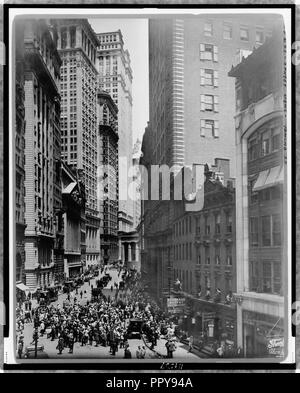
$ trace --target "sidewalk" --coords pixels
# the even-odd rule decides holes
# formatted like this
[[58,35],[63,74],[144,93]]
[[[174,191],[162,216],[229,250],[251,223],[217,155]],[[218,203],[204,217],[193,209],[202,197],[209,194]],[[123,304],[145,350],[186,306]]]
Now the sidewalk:
[[[214,356],[214,352],[211,345],[206,345],[201,348],[197,345],[193,345],[193,349],[190,353],[194,353],[201,357],[203,357],[204,354],[205,356],[206,357],[212,357]],[[179,340],[188,347],[188,339]]]

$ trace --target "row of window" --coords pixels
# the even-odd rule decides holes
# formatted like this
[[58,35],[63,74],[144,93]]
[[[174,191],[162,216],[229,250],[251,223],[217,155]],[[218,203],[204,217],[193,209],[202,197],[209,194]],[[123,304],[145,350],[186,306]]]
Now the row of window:
[[[70,98],[69,103],[71,105],[76,105],[77,103],[77,99],[75,98]],[[63,98],[61,101],[62,106],[64,106],[68,105],[68,100],[67,98]]]
[[[194,272],[186,270],[179,269],[175,268],[173,272],[173,277],[175,282],[178,278],[182,285],[182,290],[191,292],[191,290],[193,287],[193,279],[195,279]],[[207,290],[211,290],[211,276],[207,273],[201,281],[201,276],[196,276],[196,283],[198,294],[201,294],[202,296],[207,295]],[[232,289],[232,276],[227,276],[224,278],[218,274],[214,274],[215,281],[214,279],[215,284],[214,289],[221,288],[221,282],[224,282],[224,287],[225,294],[231,293]],[[203,287],[203,292],[202,290]]]
[[174,224],[173,229],[175,237],[177,237],[185,234],[192,233],[192,217],[190,216],[181,220]]
[[117,36],[116,34],[112,34],[110,35],[99,35],[98,38],[100,42],[100,43],[104,43],[106,42],[108,43],[113,41],[116,42],[117,40]]
[[[227,234],[228,233],[232,233],[233,229],[232,213],[227,213],[225,217],[224,228]],[[222,229],[221,214],[216,214],[214,217],[214,226],[215,234],[220,234]],[[211,233],[211,218],[207,216],[205,216],[204,221],[204,234],[206,235],[210,235]],[[201,232],[201,229],[200,218],[196,218],[196,233],[198,236]]]
[[[218,246],[213,248],[207,247],[203,247],[204,249],[204,253],[202,252],[201,254],[201,250],[199,247],[199,250],[197,254],[197,265],[200,265],[203,260],[205,265],[211,265],[211,261],[214,260],[216,266],[217,265],[221,265],[222,263],[221,252],[221,248],[222,247]],[[232,254],[232,247],[230,246],[226,246],[226,249],[225,262],[227,266],[232,266],[233,261]],[[213,252],[214,249],[214,254]]]
[[187,244],[182,244],[174,245],[174,256],[175,260],[182,260],[180,259],[192,260],[192,243],[185,243]]
[[[273,32],[269,31],[265,33],[263,28],[261,27],[256,27],[255,32],[255,40],[257,44],[261,44],[264,42],[265,38],[271,36]],[[228,22],[224,22],[223,25],[223,39],[229,40],[233,39],[233,26],[232,24]],[[239,39],[242,41],[249,41],[250,34],[249,33],[249,28],[246,26],[241,25],[239,29]],[[214,29],[213,22],[211,21],[207,21],[204,25],[204,35],[208,37],[212,37],[214,34]]]
[[260,157],[263,157],[274,152],[279,150],[282,145],[282,135],[280,126],[274,126],[260,133],[261,134],[256,134],[248,140],[248,161],[252,161]]
[[[189,216],[174,224],[173,229],[175,238],[179,236],[184,236],[184,235],[192,233],[193,230],[192,225],[192,218],[193,217]],[[233,229],[233,218],[231,212],[226,212],[224,224],[225,224],[225,229],[227,233],[232,233]],[[218,213],[214,215],[214,229],[216,234],[220,234],[222,227],[221,215],[222,214]],[[212,217],[204,216],[204,233],[208,236],[211,232],[211,223]],[[200,217],[197,217],[195,222],[196,224],[196,234],[201,234],[201,224]]]
[[249,225],[250,239],[250,246],[255,247],[261,246],[262,247],[281,246],[282,242],[281,227],[281,218],[279,214],[273,214],[260,217],[250,217]]
[[61,74],[61,75],[63,74],[67,74],[68,72],[70,73],[74,73],[76,72],[76,68],[78,67],[75,66],[64,66],[66,67],[62,67],[60,68]]
[[253,188],[256,182],[256,178],[255,180],[251,180],[249,183],[250,204],[255,204],[259,202],[261,203],[278,200],[282,198],[281,191],[280,187],[278,186],[270,187],[265,189],[258,192],[253,191]]
[[250,261],[249,267],[250,289],[251,291],[267,293],[278,294],[282,294],[282,280],[281,263],[277,261],[264,260],[262,261]]

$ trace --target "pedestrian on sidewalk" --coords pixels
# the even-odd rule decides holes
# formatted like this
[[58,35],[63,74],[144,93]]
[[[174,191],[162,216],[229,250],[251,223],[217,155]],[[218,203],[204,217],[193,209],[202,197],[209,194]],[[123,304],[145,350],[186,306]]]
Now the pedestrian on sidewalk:
[[22,357],[24,345],[23,336],[20,336],[18,344],[18,353],[20,360]]
[[40,336],[42,337],[44,335],[45,329],[45,325],[43,321],[42,321],[40,325]]
[[194,340],[193,336],[191,335],[188,340],[188,347],[189,345],[188,350],[188,352],[192,352],[193,348]]
[[64,340],[62,336],[60,336],[58,342],[58,344],[56,348],[59,352],[58,354],[61,355],[64,348]]
[[167,358],[171,358],[170,345],[170,341],[168,340],[165,345],[167,350]]
[[141,348],[139,345],[138,348],[136,351],[136,357],[137,359],[141,359]]
[[132,358],[131,351],[129,345],[130,344],[126,344],[124,352],[124,358],[128,359],[131,358]]
[[222,345],[220,345],[217,349],[216,351],[219,357],[220,358],[224,357],[224,346]]
[[81,289],[80,296],[82,300],[83,294],[83,293]]
[[141,359],[145,359],[146,353],[146,351],[145,346],[142,346],[140,353]]
[[91,329],[88,334],[89,338],[89,345],[92,346],[93,344],[93,332]]
[[166,344],[167,352],[167,357],[169,358],[173,358],[173,353],[176,349],[176,345],[174,341],[173,340],[169,340],[169,342],[168,340]]
[[100,339],[100,335],[98,329],[96,329],[94,334],[95,342],[95,347],[98,347],[99,345]]
[[56,326],[52,325],[51,330],[50,337],[51,335],[51,341],[54,341],[56,337],[56,334],[55,327]]
[[70,332],[68,337],[69,351],[70,354],[73,354],[74,342],[74,336],[72,332]]

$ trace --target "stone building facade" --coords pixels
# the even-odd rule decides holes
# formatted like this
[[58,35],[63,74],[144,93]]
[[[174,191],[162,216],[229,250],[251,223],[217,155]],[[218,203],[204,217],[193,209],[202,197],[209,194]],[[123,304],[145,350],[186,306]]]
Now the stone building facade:
[[[118,127],[119,143],[118,154],[122,159],[118,163],[122,167],[126,161],[128,169],[132,164],[132,77],[132,72],[130,55],[124,46],[123,36],[120,30],[116,31],[96,34],[100,44],[97,49],[99,80],[99,88],[110,94],[118,109]],[[132,202],[125,193],[127,188],[126,185],[127,178],[123,176],[119,178],[119,231],[124,233],[133,231],[133,207]]]
[[118,157],[118,143],[119,139],[118,132],[118,109],[115,103],[109,94],[104,91],[99,91],[97,96],[98,114],[97,120],[98,126],[98,162],[99,168],[98,179],[100,188],[99,189],[101,224],[101,247],[102,257],[104,264],[118,260],[119,251],[118,234],[118,211],[119,201],[118,188],[119,184]]
[[25,142],[24,153],[25,160],[24,167],[24,184],[25,228],[24,237],[25,263],[24,267],[25,283],[29,289],[33,290],[39,287],[47,287],[55,282],[55,265],[61,261],[54,254],[54,248],[58,230],[55,223],[57,214],[61,207],[60,181],[57,172],[59,168],[60,145],[58,141],[59,135],[59,88],[61,60],[57,51],[57,33],[55,24],[51,21],[44,19],[40,20],[26,20],[18,22],[18,35],[17,39],[23,47],[23,56],[21,62],[24,69],[24,114],[25,118],[24,133]]
[[[264,45],[256,50],[246,59],[230,71],[229,75],[236,78],[237,113],[235,117],[237,142],[236,222],[237,244],[237,290],[238,306],[237,311],[238,343],[243,349],[245,356],[276,356],[276,353],[269,349],[269,344],[274,338],[282,344],[287,341],[288,318],[286,318],[288,285],[288,262],[287,179],[287,166],[285,140],[286,126],[285,118],[284,39],[284,27],[279,24],[271,39],[267,40]],[[284,346],[275,348],[283,356]]]
[[77,276],[83,272],[85,252],[85,248],[82,247],[82,241],[81,237],[82,233],[82,228],[85,224],[85,195],[84,184],[81,180],[79,174],[64,163],[63,162],[61,170],[61,181],[62,191],[63,213],[62,218],[63,222],[59,224],[63,227],[64,237],[64,241],[63,245],[64,251],[64,268],[63,273],[66,278]]
[[86,221],[85,229],[83,228],[82,237],[85,237],[86,249],[86,255],[85,262],[87,266],[99,264],[101,260],[100,243],[100,223],[99,202],[97,198],[97,165],[98,161],[97,140],[97,68],[96,64],[97,58],[97,47],[99,43],[95,34],[87,20],[83,19],[63,19],[59,22],[58,35],[58,49],[62,60],[61,75],[61,119],[62,141],[62,160],[73,168],[79,170],[85,185],[86,199],[85,213]]

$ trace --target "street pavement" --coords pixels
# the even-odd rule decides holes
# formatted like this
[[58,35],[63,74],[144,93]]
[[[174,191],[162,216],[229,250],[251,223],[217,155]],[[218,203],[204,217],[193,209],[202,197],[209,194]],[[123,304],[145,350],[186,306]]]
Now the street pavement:
[[[73,354],[68,354],[68,348],[64,349],[63,353],[60,356],[56,348],[58,341],[58,339],[51,341],[51,339],[46,339],[46,333],[43,337],[39,337],[38,345],[44,345],[44,352],[52,359],[69,359],[84,358],[97,359],[120,359],[124,358],[124,349],[119,349],[115,356],[111,355],[109,346],[105,347],[101,346],[96,347],[95,344],[82,346],[77,341],[74,345]],[[105,274],[99,273],[99,277],[93,278],[90,283],[86,282],[78,290],[78,295],[74,294],[77,298],[79,303],[83,305],[87,302],[91,300],[91,288],[96,286],[96,281]],[[177,348],[174,354],[174,359],[179,360],[181,359],[192,362],[200,359],[197,355],[187,352],[188,346],[182,343],[177,343]],[[122,279],[117,269],[112,268],[107,271],[113,278],[103,290],[103,295],[114,297],[116,293],[114,287],[114,283],[119,283]],[[24,329],[24,350],[32,341],[33,327],[33,323],[26,323]],[[139,346],[144,344],[143,339],[128,339],[132,356],[132,358],[136,358],[136,352]],[[166,340],[162,338],[157,341],[157,345],[154,350],[163,355],[166,355],[167,351],[165,346]],[[67,294],[59,294],[58,301],[51,303],[54,305],[60,304],[61,308],[63,306],[63,302],[67,300]],[[153,351],[146,348],[146,358],[153,358]],[[119,291],[119,296],[124,297],[126,291]],[[83,294],[82,300],[80,297],[81,290]],[[111,292],[111,286],[113,286],[113,290]]]

